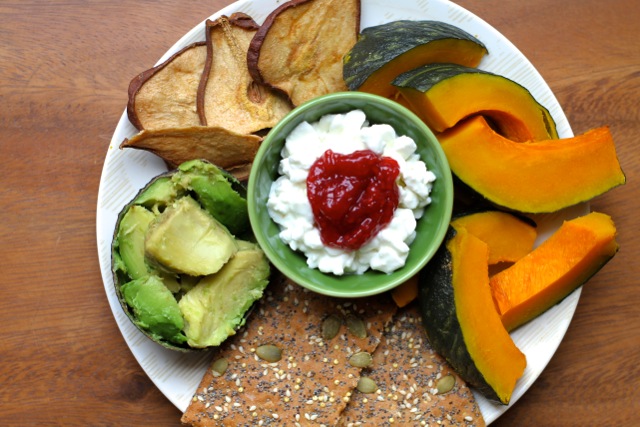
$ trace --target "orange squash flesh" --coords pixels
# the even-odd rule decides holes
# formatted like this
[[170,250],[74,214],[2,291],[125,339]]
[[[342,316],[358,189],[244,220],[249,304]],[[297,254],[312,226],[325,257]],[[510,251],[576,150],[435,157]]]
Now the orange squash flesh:
[[508,404],[517,380],[521,377],[526,366],[526,357],[516,346],[503,325],[493,304],[488,275],[488,246],[478,238],[462,229],[457,231],[456,236],[448,242],[447,246],[452,255],[453,288],[455,304],[457,308],[457,317],[462,331],[470,331],[463,334],[465,345],[477,368],[482,374],[486,383],[494,390],[501,403]]
[[531,213],[553,212],[593,198],[625,182],[625,176],[618,161],[615,146],[608,127],[601,127],[571,138],[525,143],[517,143],[507,139],[495,132],[483,117],[475,116],[459,124],[454,129],[437,136],[448,159],[452,172],[467,185],[493,203],[517,211]]
[[558,137],[554,122],[547,110],[535,100],[529,91],[513,81],[499,75],[477,72],[466,72],[443,80],[432,86],[425,92],[409,86],[398,87],[399,92],[408,102],[416,114],[437,134],[453,127],[460,121],[469,116],[480,114],[490,117],[501,134],[514,141],[536,141],[554,139]]
[[532,251],[537,235],[536,229],[534,225],[512,214],[499,211],[484,211],[457,217],[450,223],[457,230],[463,227],[470,233],[488,245],[489,251],[489,265],[505,262],[515,262]]
[[593,212],[584,216],[564,222],[558,230],[532,252],[511,266],[491,278],[490,285],[495,303],[505,328],[510,331],[534,318],[560,301],[585,282],[605,265],[617,253],[616,229],[612,219],[606,214]]
[[418,294],[418,276],[417,274],[391,291],[392,298],[398,307],[403,307],[407,305],[417,298]]
[[394,78],[403,72],[413,69],[425,64],[439,62],[462,64],[471,67],[476,67],[486,52],[485,48],[468,40],[442,39],[418,46],[388,62],[377,71],[372,74],[357,90],[391,98],[397,93],[397,88],[391,84]]

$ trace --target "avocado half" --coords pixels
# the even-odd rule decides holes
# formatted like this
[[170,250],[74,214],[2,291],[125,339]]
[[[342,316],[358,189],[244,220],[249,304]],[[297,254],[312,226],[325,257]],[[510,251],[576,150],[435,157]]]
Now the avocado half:
[[243,326],[254,302],[261,298],[269,280],[270,266],[263,252],[253,239],[248,216],[245,187],[232,175],[205,160],[193,160],[181,164],[178,168],[155,177],[124,207],[118,216],[112,244],[112,269],[116,293],[126,314],[138,329],[154,341],[171,350],[186,351],[217,346]]

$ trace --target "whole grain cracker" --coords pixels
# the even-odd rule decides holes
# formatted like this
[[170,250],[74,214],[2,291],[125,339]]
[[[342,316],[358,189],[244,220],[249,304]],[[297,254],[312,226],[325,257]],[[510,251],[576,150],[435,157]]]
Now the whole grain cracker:
[[[229,363],[222,375],[209,368],[182,418],[183,424],[194,426],[334,426],[353,395],[362,369],[348,364],[352,354],[363,351],[373,353],[379,343],[384,328],[391,319],[396,309],[395,305],[388,295],[351,300],[333,298],[314,293],[286,280],[276,279],[270,285],[243,330],[223,344],[213,357],[212,366],[223,357]],[[332,314],[344,320],[336,337],[325,341],[322,337],[322,322]],[[272,364],[256,356],[256,349],[263,345],[274,345],[282,350],[281,359]],[[357,338],[347,330],[346,318],[351,315],[363,320],[367,329],[367,337]]]
[[[418,306],[414,303],[399,310],[391,324],[386,328],[382,341],[373,355],[373,364],[361,373],[375,382],[378,390],[372,393],[354,392],[348,406],[342,414],[337,425],[342,427],[363,426],[474,426],[481,427],[486,425],[471,391],[442,357],[435,353],[428,343]],[[438,392],[438,382],[450,375],[455,379],[455,384],[450,391],[443,393]]]

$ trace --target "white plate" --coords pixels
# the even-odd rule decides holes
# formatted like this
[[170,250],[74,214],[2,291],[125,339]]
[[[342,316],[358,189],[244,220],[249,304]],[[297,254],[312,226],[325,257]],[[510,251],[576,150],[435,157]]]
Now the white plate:
[[[137,133],[124,112],[119,122],[107,153],[100,183],[97,208],[97,238],[99,259],[106,293],[116,321],[132,353],[146,373],[165,396],[181,410],[185,410],[205,371],[210,358],[209,353],[183,354],[167,350],[151,341],[136,329],[123,312],[115,293],[111,271],[110,245],[118,213],[151,178],[166,170],[163,161],[149,153],[137,150],[119,150],[118,146],[124,139]],[[361,28],[401,19],[428,19],[449,22],[476,36],[488,47],[489,53],[481,63],[480,68],[495,72],[516,81],[529,89],[537,100],[548,108],[556,122],[559,135],[566,138],[573,135],[564,113],[550,89],[529,61],[504,37],[487,23],[468,11],[446,0],[397,0],[390,2],[379,0],[362,0]],[[512,334],[517,345],[527,356],[527,367],[512,396],[511,405],[517,401],[533,383],[551,359],[566,332],[576,307],[581,291],[577,290],[560,304]],[[239,11],[246,12],[260,24],[271,11],[281,4],[282,0],[243,1],[235,3],[214,14],[211,18]],[[588,212],[589,204],[582,204],[571,209],[539,218],[540,241],[544,240],[562,221]],[[204,40],[204,20],[184,36],[159,59],[158,64],[191,42]],[[475,393],[485,422],[491,423],[509,408],[492,403]]]

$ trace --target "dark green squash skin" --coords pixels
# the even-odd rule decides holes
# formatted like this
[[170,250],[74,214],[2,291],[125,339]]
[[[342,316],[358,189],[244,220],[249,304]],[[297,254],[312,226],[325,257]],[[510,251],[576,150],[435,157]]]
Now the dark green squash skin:
[[435,64],[427,64],[423,66],[403,73],[397,76],[392,83],[395,86],[412,88],[424,93],[428,91],[437,84],[450,78],[456,77],[460,75],[472,73],[501,77],[496,74],[476,68],[467,67],[456,64],[449,64],[437,63]]
[[439,21],[422,21],[398,20],[376,26],[369,27],[362,30],[356,43],[350,52],[346,54],[343,60],[343,76],[347,87],[351,90],[357,90],[367,79],[373,73],[390,61],[416,47],[433,41],[448,39],[462,40],[479,45],[487,52],[486,46],[476,38],[458,27]]
[[467,351],[461,327],[458,320],[452,284],[452,256],[445,244],[457,234],[453,227],[449,227],[447,234],[443,243],[432,259],[420,273],[418,283],[419,288],[418,301],[426,334],[433,349],[439,354],[445,358],[462,379],[475,388],[488,399],[499,402],[499,397],[477,369],[471,356]]
[[410,88],[425,93],[432,89],[436,85],[446,80],[466,74],[480,74],[490,76],[497,79],[504,79],[520,87],[525,91],[530,94],[532,100],[539,106],[546,130],[552,138],[558,138],[558,135],[555,122],[547,108],[537,102],[528,89],[516,82],[503,76],[487,71],[475,68],[468,67],[457,64],[446,63],[435,63],[425,65],[398,75],[391,84],[394,86],[402,88]]

